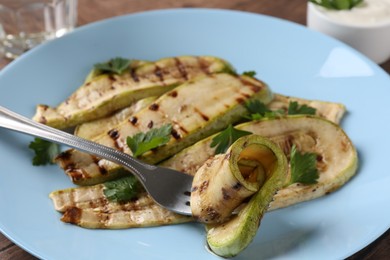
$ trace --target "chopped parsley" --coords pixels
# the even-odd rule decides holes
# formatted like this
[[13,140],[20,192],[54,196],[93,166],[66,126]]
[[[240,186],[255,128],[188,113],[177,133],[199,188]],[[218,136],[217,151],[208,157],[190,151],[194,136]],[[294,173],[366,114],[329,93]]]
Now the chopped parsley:
[[311,115],[315,115],[316,111],[316,109],[312,107],[308,106],[304,104],[303,105],[299,105],[298,102],[294,101],[290,101],[287,113],[288,115],[305,114]]
[[103,192],[105,196],[109,201],[118,202],[125,202],[135,198],[139,190],[139,183],[135,176],[128,176],[119,179],[103,183],[104,187],[104,188]]
[[97,69],[103,72],[104,73],[112,73],[120,75],[121,74],[128,68],[131,62],[131,60],[118,57],[112,59],[107,62],[103,63],[98,63],[94,65],[95,69]]
[[53,164],[54,162],[55,157],[59,154],[60,150],[59,145],[42,139],[40,138],[36,138],[29,144],[29,148],[33,150],[35,153],[35,155],[32,160],[32,165],[37,166],[49,164]]
[[165,144],[170,140],[171,136],[172,126],[170,123],[159,128],[154,128],[145,133],[138,133],[132,137],[127,137],[127,144],[132,152],[134,157],[138,157],[146,152]]
[[318,170],[316,167],[316,159],[317,157],[315,153],[301,153],[297,150],[295,145],[293,145],[291,150],[290,157],[290,162],[291,178],[289,184],[297,183],[308,184],[314,184],[318,182],[319,174]]
[[259,120],[265,118],[274,118],[282,116],[284,114],[290,115],[303,114],[313,115],[316,113],[316,109],[312,107],[308,106],[304,104],[300,105],[295,101],[290,101],[286,113],[281,110],[270,110],[265,104],[258,100],[246,101],[245,106],[250,114],[244,117],[251,120]]
[[225,153],[232,144],[238,139],[243,136],[249,135],[253,133],[250,132],[236,129],[230,124],[226,129],[215,136],[212,140],[210,147],[216,147],[215,155],[216,154]]
[[273,111],[267,108],[265,104],[258,100],[250,100],[245,103],[245,107],[246,107],[249,113],[249,115],[245,117],[251,120],[259,120],[263,118],[274,118],[281,115],[283,111],[277,110],[278,111]]
[[243,75],[251,77],[255,77],[256,73],[255,71],[245,71],[241,74]]

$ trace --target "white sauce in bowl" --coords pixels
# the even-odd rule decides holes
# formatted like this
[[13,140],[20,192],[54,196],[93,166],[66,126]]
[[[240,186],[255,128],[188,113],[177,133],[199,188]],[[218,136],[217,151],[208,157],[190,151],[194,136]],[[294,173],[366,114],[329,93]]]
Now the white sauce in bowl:
[[330,19],[337,22],[350,25],[363,26],[368,26],[379,25],[383,24],[390,23],[390,0],[363,0],[363,2],[353,8],[349,10],[331,10],[318,6],[318,10]]

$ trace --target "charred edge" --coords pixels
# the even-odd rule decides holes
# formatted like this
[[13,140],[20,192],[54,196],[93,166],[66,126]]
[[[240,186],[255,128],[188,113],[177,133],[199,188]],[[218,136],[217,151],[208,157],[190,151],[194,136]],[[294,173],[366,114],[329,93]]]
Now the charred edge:
[[134,82],[139,82],[140,80],[137,74],[136,75],[136,71],[132,68],[131,70],[130,68],[130,72],[131,78],[132,78]]
[[209,117],[202,113],[199,109],[195,107],[194,109],[196,113],[200,115],[201,116],[203,120],[208,121],[209,121]]
[[149,129],[153,128],[154,122],[151,120],[148,124],[147,126]]
[[85,177],[82,170],[75,167],[75,166],[73,163],[71,164],[66,165],[64,169],[68,176],[71,178],[72,182],[76,182],[80,180],[85,179]]
[[155,68],[154,73],[159,79],[163,84],[164,81],[164,77],[163,72],[160,67],[156,65]]
[[66,222],[64,223],[79,224],[80,222],[80,221],[82,213],[81,209],[76,207],[72,207],[67,209],[61,219],[61,221]]
[[69,160],[71,158],[72,154],[72,152],[71,152],[72,150],[68,150],[63,152],[61,152],[58,156],[57,154],[56,160]]
[[40,105],[40,108],[44,111],[48,110],[49,108],[49,106],[47,105]]
[[177,68],[181,75],[185,80],[188,80],[188,74],[186,70],[186,67],[181,63],[180,59],[176,57],[175,59],[175,63]]
[[129,119],[129,122],[133,125],[135,125],[137,123],[138,119],[137,117],[133,116],[132,115]]
[[149,109],[153,111],[157,111],[159,109],[159,105],[155,103],[154,103],[150,105],[149,108]]

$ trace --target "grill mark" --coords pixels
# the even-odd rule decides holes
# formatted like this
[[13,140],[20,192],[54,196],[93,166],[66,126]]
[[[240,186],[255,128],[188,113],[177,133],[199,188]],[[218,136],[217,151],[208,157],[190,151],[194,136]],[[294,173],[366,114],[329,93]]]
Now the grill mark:
[[203,182],[202,183],[199,188],[199,193],[202,193],[208,188],[209,182],[210,181],[206,180]]
[[238,182],[236,184],[232,186],[233,189],[238,190],[242,187],[242,184]]
[[177,140],[181,138],[180,134],[174,129],[171,130],[171,135]]
[[173,92],[172,90],[169,94],[168,92],[168,96],[170,96],[174,98],[176,98],[178,95],[177,91],[175,89]]
[[118,130],[114,129],[110,129],[112,130],[108,131],[108,135],[113,139],[115,140],[119,138],[120,135],[119,134]]
[[130,74],[134,82],[139,82],[140,80],[137,74],[136,75],[136,71],[132,68],[130,70]]
[[80,223],[81,215],[82,215],[82,211],[80,208],[74,207],[70,207],[72,208],[69,208],[65,211],[63,217],[62,215],[61,221],[65,222],[66,223],[76,224]]
[[203,120],[208,121],[209,121],[209,117],[202,113],[199,109],[195,107],[194,109],[196,113],[200,115],[201,116]]
[[47,123],[47,121],[46,117],[42,116],[41,116],[39,120],[40,123],[45,124]]
[[217,210],[210,206],[206,208],[206,213],[209,218],[203,219],[206,221],[204,222],[215,221],[213,220],[218,219],[222,216],[221,215]]
[[236,98],[237,103],[241,104],[245,103],[245,99],[244,99],[240,97]]
[[138,119],[136,116],[132,116],[131,118],[130,116],[129,122],[133,125],[135,125],[137,123]]
[[160,67],[156,65],[155,68],[154,73],[159,79],[163,84],[164,82],[164,77],[163,72]]
[[[113,140],[116,148],[121,151],[123,152],[123,148],[119,141],[120,141],[119,139],[120,135],[118,131],[119,130],[113,129],[109,131],[108,134]],[[100,169],[100,166],[99,167]]]
[[[240,77],[239,78],[240,80],[243,85],[247,86],[255,93],[259,92],[263,87],[261,86],[255,85],[249,81],[244,78]],[[263,84],[260,82],[259,82],[259,83]]]
[[222,188],[221,191],[222,191],[223,199],[226,200],[230,200],[231,198],[231,197],[230,193],[228,189]]
[[210,74],[209,70],[209,66],[207,62],[205,62],[205,60],[200,57],[197,57],[197,61],[200,69],[206,74]]
[[180,73],[181,76],[186,80],[188,80],[188,74],[186,70],[186,68],[178,58],[176,56],[175,61],[175,63],[177,68]]
[[159,109],[159,105],[155,103],[154,103],[150,105],[149,108],[149,109],[153,111],[157,111]]
[[148,124],[147,126],[149,129],[153,128],[154,121],[153,123],[152,119]]

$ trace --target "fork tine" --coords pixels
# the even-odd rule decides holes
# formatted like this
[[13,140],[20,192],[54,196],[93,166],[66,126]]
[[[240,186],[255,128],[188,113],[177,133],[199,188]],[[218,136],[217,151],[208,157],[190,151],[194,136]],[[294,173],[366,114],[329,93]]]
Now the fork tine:
[[145,188],[152,198],[160,205],[170,210],[180,214],[187,215],[192,215],[191,209],[189,203],[191,192],[193,176],[189,175],[167,168],[160,167],[155,169],[149,170],[142,173],[145,177]]
[[171,169],[159,167],[147,164],[140,161],[127,154],[123,153],[119,151],[67,133],[39,123],[33,121],[7,109],[0,106],[0,126],[8,129],[18,131],[30,135],[43,138],[47,140],[66,145],[111,161],[119,164],[123,166],[131,172],[137,177],[154,200],[163,207],[175,212],[186,215],[191,215],[191,208],[186,203],[188,200],[188,193],[191,189],[193,177]]

